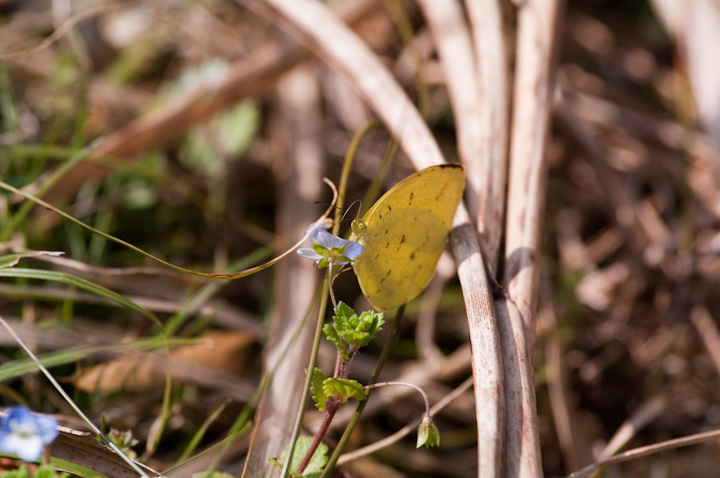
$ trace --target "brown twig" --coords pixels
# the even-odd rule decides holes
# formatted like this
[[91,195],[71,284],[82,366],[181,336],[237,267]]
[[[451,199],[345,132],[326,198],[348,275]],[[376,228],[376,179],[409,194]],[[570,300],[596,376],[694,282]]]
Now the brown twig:
[[[512,133],[510,148],[510,165],[505,258],[505,281],[509,299],[515,304],[506,306],[510,328],[501,328],[503,343],[503,366],[517,371],[514,381],[506,376],[506,395],[508,399],[507,447],[504,473],[508,476],[542,477],[542,468],[538,432],[536,426],[537,415],[534,400],[533,358],[539,274],[539,263],[546,181],[545,146],[553,97],[555,61],[561,14],[564,4],[563,0],[527,0],[518,10],[517,66],[515,76]],[[523,331],[517,330],[516,311],[523,324]],[[521,400],[512,399],[518,393],[522,394]]]
[[712,430],[712,431],[696,434],[655,444],[637,448],[625,452],[597,462],[571,474],[566,478],[584,478],[590,476],[600,469],[610,465],[617,464],[664,451],[706,442],[720,438],[720,430]]
[[473,0],[466,0],[465,5],[468,13],[474,47],[475,65],[477,72],[477,88],[480,94],[480,112],[481,122],[479,130],[474,133],[478,138],[481,157],[476,159],[480,161],[480,183],[477,221],[484,252],[490,268],[497,274],[505,212],[505,196],[507,177],[508,125],[508,78],[506,52],[503,36],[500,1],[496,0],[481,2]]
[[463,207],[456,217],[456,226],[451,233],[450,240],[456,260],[468,317],[468,324],[472,349],[472,360],[477,424],[483,424],[478,427],[478,477],[498,477],[502,468],[503,438],[505,427],[505,401],[503,384],[502,363],[498,326],[495,314],[493,299],[477,237]]

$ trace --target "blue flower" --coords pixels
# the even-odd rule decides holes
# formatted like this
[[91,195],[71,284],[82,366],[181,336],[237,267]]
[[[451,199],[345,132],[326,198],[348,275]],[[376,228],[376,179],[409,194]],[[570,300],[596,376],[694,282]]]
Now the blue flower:
[[33,414],[25,405],[6,408],[6,414],[0,423],[0,452],[11,455],[15,455],[25,461],[32,462],[37,461],[42,454],[44,446],[49,444],[58,436],[57,420],[47,415],[41,414]]
[[363,252],[363,246],[358,243],[337,237],[322,229],[316,228],[310,234],[309,238],[312,248],[302,248],[297,251],[299,255],[315,261],[321,269],[329,265],[329,264],[341,266],[349,263]]

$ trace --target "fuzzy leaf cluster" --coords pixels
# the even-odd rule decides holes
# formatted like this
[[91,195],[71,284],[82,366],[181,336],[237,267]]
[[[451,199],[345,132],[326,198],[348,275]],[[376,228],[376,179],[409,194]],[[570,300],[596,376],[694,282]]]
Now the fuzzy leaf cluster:
[[335,309],[335,314],[333,317],[334,324],[326,324],[323,329],[327,339],[334,343],[337,347],[344,359],[349,360],[349,352],[352,348],[356,350],[361,347],[366,346],[376,335],[380,331],[384,321],[384,314],[372,311],[373,310],[362,312],[359,317],[353,309],[341,301]]

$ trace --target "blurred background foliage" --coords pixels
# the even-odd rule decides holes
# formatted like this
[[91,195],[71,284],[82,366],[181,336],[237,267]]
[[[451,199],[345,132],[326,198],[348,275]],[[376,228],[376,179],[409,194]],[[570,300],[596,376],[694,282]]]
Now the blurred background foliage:
[[[278,199],[290,178],[285,160],[289,147],[313,147],[321,151],[322,165],[296,164],[336,181],[352,136],[373,117],[351,86],[326,65],[305,55],[258,79],[235,97],[210,95],[233,67],[269,45],[287,45],[291,39],[233,1],[96,1],[0,0],[0,179],[37,195],[55,171],[105,138],[116,139],[115,153],[94,157],[89,168],[73,168],[43,195],[46,200],[79,220],[181,267],[217,273],[246,268],[279,253],[302,236],[302,230],[276,232],[284,210]],[[559,477],[591,462],[628,418],[642,416],[628,446],[639,446],[719,427],[718,365],[709,350],[718,350],[720,215],[714,142],[700,127],[686,62],[648,1],[568,1],[561,36],[557,78],[569,116],[557,111],[546,151],[549,169],[536,358],[538,408],[545,474]],[[209,281],[165,269],[138,254],[37,207],[13,227],[12,220],[26,201],[4,190],[0,197],[0,247],[4,254],[29,250],[65,251],[65,256],[24,258],[19,266],[65,272],[112,290],[155,314],[177,340],[165,355],[160,330],[150,318],[67,282],[7,277],[0,280],[0,310],[94,422],[133,432],[138,455],[160,471],[222,439],[259,386],[263,347],[269,340],[267,321],[275,307],[274,268],[232,282]],[[412,437],[373,456],[386,467],[370,472],[346,470],[347,476],[471,477],[476,475],[475,418],[471,391],[438,416],[441,450],[415,451]],[[0,332],[0,404],[25,402],[35,410],[59,414],[70,427],[84,427],[38,373],[17,366],[27,360],[8,335]],[[414,28],[428,94],[427,120],[448,158],[457,158],[453,119],[433,43],[416,4],[402,2]],[[605,476],[717,476],[718,443],[709,443],[641,459],[608,470]],[[382,5],[354,27],[415,99],[421,96],[411,55]],[[293,127],[281,78],[300,60],[320,93],[308,122],[319,125],[318,143],[309,146],[292,141]],[[440,272],[438,280],[447,287],[438,299],[434,345],[445,357],[468,347],[467,328],[459,285],[449,272]],[[353,446],[374,442],[423,413],[418,397],[408,397],[406,406],[391,405],[372,411],[354,437]],[[347,203],[361,198],[379,166],[390,137],[376,129],[361,144]],[[421,301],[411,302],[403,334],[387,367],[390,377],[421,361]],[[470,374],[469,363],[463,362],[454,370],[433,375],[428,391],[434,403]],[[195,95],[224,103],[212,117],[174,107]],[[148,124],[136,121],[160,112],[168,120],[165,131],[152,130],[137,151],[124,152]],[[247,434],[225,456],[220,468],[238,474],[248,445]],[[353,274],[345,274],[336,285],[337,296],[363,306]],[[369,375],[378,347],[370,347],[355,363],[358,380]],[[390,186],[413,171],[401,154],[385,184]],[[503,1],[509,53],[513,50],[514,5]],[[168,409],[162,413],[165,370],[175,378]],[[573,129],[573,116],[580,119],[590,140]],[[332,367],[330,349],[322,350],[321,365]],[[325,209],[320,204],[315,215],[295,219],[308,225]],[[330,193],[324,188],[312,200],[327,203]],[[196,446],[190,444],[198,429],[204,431]],[[158,416],[167,418],[159,437]],[[62,31],[51,45],[42,42]]]

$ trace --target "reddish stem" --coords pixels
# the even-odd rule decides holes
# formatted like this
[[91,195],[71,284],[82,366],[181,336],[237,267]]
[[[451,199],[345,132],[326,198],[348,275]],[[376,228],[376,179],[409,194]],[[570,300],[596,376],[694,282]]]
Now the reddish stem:
[[[338,398],[333,397],[328,400],[326,405],[326,409],[323,415],[323,420],[313,442],[298,468],[297,473],[302,473],[309,463],[317,448],[324,438],[334,417],[340,405]],[[337,357],[334,378],[347,378],[349,374],[349,364],[357,350],[354,346],[348,353],[349,357],[346,361],[338,351]]]
[[327,401],[326,410],[323,416],[323,420],[313,442],[298,468],[297,473],[301,474],[305,469],[309,463],[317,448],[324,438],[334,417],[339,407],[339,402],[337,398],[334,397]]

